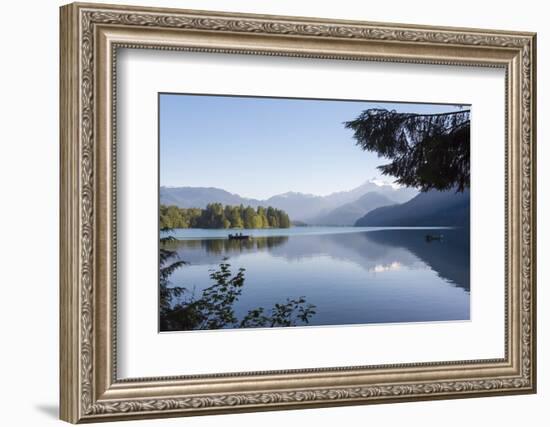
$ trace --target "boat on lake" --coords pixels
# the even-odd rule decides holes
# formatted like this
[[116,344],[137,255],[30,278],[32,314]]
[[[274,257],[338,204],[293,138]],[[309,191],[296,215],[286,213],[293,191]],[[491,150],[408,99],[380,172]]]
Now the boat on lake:
[[229,234],[228,236],[229,240],[247,240],[251,237],[248,235],[244,235],[241,233],[237,233],[235,234]]
[[429,242],[436,240],[439,241],[443,240],[443,235],[441,234],[437,235],[427,234],[425,237],[426,241]]

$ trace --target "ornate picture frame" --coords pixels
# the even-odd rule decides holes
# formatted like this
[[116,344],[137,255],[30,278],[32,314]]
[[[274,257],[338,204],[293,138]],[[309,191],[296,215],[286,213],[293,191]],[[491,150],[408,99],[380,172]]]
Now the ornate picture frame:
[[[331,20],[77,3],[61,7],[60,120],[61,149],[60,260],[60,418],[72,423],[347,405],[529,393],[536,392],[536,186],[535,153],[536,35],[531,33]],[[147,49],[346,60],[490,67],[504,68],[506,74],[505,103],[506,107],[505,224],[505,357],[497,359],[305,369],[128,379],[117,378],[116,291],[117,246],[116,233],[116,73],[117,49]]]

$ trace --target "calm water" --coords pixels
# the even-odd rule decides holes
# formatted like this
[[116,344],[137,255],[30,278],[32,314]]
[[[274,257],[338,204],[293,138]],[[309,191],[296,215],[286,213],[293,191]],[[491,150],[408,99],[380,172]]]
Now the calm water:
[[[347,227],[297,227],[288,229],[242,230],[253,238],[247,241],[227,240],[228,230],[178,229],[170,233],[179,240],[170,244],[170,249],[177,251],[180,258],[190,264],[178,270],[170,278],[171,283],[191,289],[197,294],[212,284],[208,274],[226,257],[234,272],[241,267],[245,269],[245,283],[242,294],[234,306],[236,315],[241,318],[251,309],[262,307],[268,309],[291,298],[305,297],[308,303],[316,305],[316,314],[310,319],[310,325],[327,325],[456,320],[470,319],[469,244],[469,231],[462,229],[442,229]],[[426,242],[425,234],[443,234],[443,240]]]

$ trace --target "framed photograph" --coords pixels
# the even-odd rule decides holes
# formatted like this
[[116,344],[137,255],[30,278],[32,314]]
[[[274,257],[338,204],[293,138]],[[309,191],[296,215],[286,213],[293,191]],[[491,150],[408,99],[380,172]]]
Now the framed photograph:
[[73,4],[61,7],[61,336],[61,418],[71,423],[512,394],[536,392],[536,327],[535,34],[528,33],[88,4]]

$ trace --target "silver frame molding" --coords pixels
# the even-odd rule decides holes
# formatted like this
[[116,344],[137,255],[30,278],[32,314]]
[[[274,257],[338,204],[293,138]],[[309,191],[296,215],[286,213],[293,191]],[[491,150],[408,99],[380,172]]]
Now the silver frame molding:
[[[60,246],[60,418],[71,423],[346,405],[528,393],[536,392],[536,235],[535,104],[536,37],[534,33],[330,20],[76,3],[61,7],[60,120],[61,157]],[[505,69],[506,134],[506,168],[505,255],[506,262],[505,355],[503,359],[278,371],[121,380],[116,375],[116,60],[118,48],[155,49],[350,60],[498,67]]]

